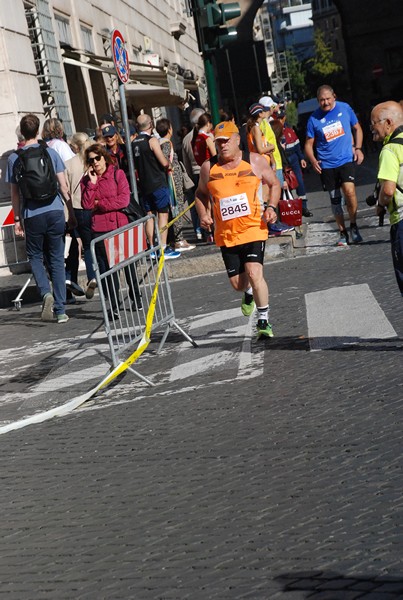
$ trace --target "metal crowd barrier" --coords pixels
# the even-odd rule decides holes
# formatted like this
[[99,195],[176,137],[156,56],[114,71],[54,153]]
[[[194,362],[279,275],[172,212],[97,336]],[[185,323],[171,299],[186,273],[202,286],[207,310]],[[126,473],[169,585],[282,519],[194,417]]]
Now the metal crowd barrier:
[[[104,319],[105,330],[110,348],[112,361],[114,368],[129,357],[134,348],[144,337],[153,293],[158,284],[158,289],[151,329],[152,333],[159,329],[164,330],[157,352],[161,352],[171,327],[175,327],[193,346],[197,347],[196,343],[176,322],[167,272],[164,265],[158,277],[159,258],[161,253],[161,243],[158,231],[156,217],[147,216],[126,226],[91,240],[91,252]],[[154,231],[156,232],[157,244],[151,247],[147,246],[145,230],[148,219],[154,219]],[[155,385],[152,381],[129,366],[130,371],[149,385]]]
[[[8,268],[12,274],[26,273],[30,271],[29,262],[26,255],[24,238],[16,237],[14,229],[14,217],[13,210],[9,207],[0,207],[0,269]],[[27,280],[20,291],[16,298],[12,301],[16,309],[20,310],[22,301],[22,297],[33,276],[28,276]]]

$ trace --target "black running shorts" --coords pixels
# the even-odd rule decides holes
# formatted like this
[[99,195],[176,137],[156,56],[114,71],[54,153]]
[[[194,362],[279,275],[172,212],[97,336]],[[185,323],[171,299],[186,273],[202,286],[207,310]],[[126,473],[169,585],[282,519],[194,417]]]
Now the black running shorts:
[[355,183],[355,162],[350,162],[335,168],[322,169],[321,178],[322,184],[325,191],[331,192],[335,190],[340,188],[343,183]]
[[265,241],[257,241],[230,247],[220,246],[222,255],[228,275],[230,278],[245,272],[245,263],[252,262],[259,263],[263,265],[265,248]]

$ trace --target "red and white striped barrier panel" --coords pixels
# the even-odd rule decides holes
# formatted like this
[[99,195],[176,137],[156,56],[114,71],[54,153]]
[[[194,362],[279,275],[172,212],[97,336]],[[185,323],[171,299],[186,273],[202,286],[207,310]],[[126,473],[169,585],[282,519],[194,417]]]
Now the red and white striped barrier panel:
[[0,207],[0,227],[6,226],[15,224],[14,223],[14,216],[13,209],[10,207]]
[[142,223],[130,229],[116,235],[108,239],[104,240],[107,255],[110,268],[147,249],[147,244],[144,224]]

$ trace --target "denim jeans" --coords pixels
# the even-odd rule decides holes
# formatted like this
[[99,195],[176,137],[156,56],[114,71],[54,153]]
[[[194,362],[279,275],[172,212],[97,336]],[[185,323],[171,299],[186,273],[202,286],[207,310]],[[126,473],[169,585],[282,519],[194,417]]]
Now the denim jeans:
[[277,169],[276,171],[276,175],[280,182],[281,188],[284,184],[284,180],[283,173],[282,169]]
[[77,227],[72,233],[72,241],[71,243],[68,257],[66,261],[66,279],[77,283],[78,279],[79,257],[77,238],[81,239],[83,247],[84,260],[86,268],[87,278],[87,282],[95,278],[95,274],[92,262],[90,247],[92,237],[91,228],[91,211],[82,209],[74,209],[75,216],[77,221]]
[[[25,219],[24,224],[26,243],[26,251],[38,289],[42,297],[47,293],[51,292],[50,284],[44,263],[44,257],[48,266],[53,287],[54,305],[54,314],[61,314],[65,312],[64,304],[66,300],[65,271],[64,260],[64,243],[65,219],[63,210],[53,210]],[[46,250],[46,257],[43,256]]]
[[[301,168],[300,161],[296,152],[291,154],[287,155],[287,159],[295,174],[298,182],[298,186],[296,189],[297,197],[306,196],[306,192]],[[307,206],[307,202],[306,200],[304,208],[308,207]]]
[[[192,179],[195,185],[193,189],[186,191],[185,197],[189,205],[194,201],[195,197],[195,192],[197,188],[199,180],[199,175],[192,174]],[[193,227],[195,233],[201,232],[200,222],[198,214],[195,205],[190,209],[190,213]]]

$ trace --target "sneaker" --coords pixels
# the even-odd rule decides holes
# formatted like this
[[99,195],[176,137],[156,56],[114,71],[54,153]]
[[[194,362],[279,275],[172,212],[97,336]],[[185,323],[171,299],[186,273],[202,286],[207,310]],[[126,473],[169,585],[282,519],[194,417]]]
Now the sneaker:
[[68,298],[66,298],[65,306],[66,305],[73,305],[77,303],[76,297],[72,296]]
[[54,319],[54,315],[53,310],[54,300],[53,295],[49,292],[44,295],[43,299],[41,316],[41,320],[45,322],[52,322]]
[[344,247],[348,245],[349,241],[348,234],[346,230],[340,232],[340,236],[339,239],[336,244],[337,246]]
[[116,309],[109,309],[107,314],[109,321],[114,321],[118,319],[119,319],[120,313],[118,308],[114,308]]
[[294,226],[290,226],[280,222],[275,222],[277,223],[270,223],[269,226],[269,234],[276,236],[278,236],[284,233],[289,232],[294,230]]
[[363,240],[358,228],[357,225],[352,225],[350,228],[350,230],[352,241],[355,244],[361,243]]
[[265,320],[258,320],[257,325],[257,327],[258,339],[262,337],[270,337],[270,338],[274,337],[271,324],[267,323],[269,322]]
[[166,246],[164,250],[165,259],[168,260],[179,258],[181,256],[181,252],[175,250],[169,246]]
[[66,288],[71,291],[74,295],[79,296],[84,296],[85,294],[84,290],[76,283],[70,280],[66,280]]
[[132,302],[132,310],[135,311],[139,310],[143,310],[142,300],[140,296],[139,298],[136,298],[136,300]]
[[94,295],[97,284],[96,279],[93,279],[88,282],[87,287],[85,293],[86,298],[88,299],[92,299]]
[[182,240],[180,241],[175,243],[175,250],[182,252],[192,250],[197,246],[189,244],[186,240]]
[[157,254],[153,251],[149,254],[149,259],[152,261],[157,261],[158,259],[158,258]]
[[307,208],[303,208],[302,211],[302,215],[305,217],[312,217],[313,215],[313,213]]
[[241,305],[241,310],[243,315],[247,317],[249,317],[253,312],[255,308],[255,303],[252,295],[248,294],[247,295],[246,292],[243,295]]
[[66,323],[69,319],[68,315],[66,314],[58,314],[57,317],[57,322],[58,324],[62,323]]

